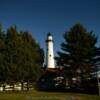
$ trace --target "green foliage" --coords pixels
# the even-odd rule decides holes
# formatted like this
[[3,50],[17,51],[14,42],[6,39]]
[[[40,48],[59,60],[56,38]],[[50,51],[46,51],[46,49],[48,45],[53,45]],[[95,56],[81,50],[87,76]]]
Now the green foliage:
[[67,72],[68,77],[76,77],[77,75],[78,74],[82,74],[79,76],[83,77],[87,76],[88,74],[89,76],[92,71],[96,71],[97,70],[97,66],[99,66],[96,64],[100,63],[100,48],[96,48],[97,38],[93,32],[87,32],[87,30],[82,26],[84,25],[77,23],[79,24],[75,24],[68,32],[65,32],[64,36],[64,40],[65,40],[61,45],[62,52],[58,52],[59,57],[58,55],[57,59],[56,57],[58,65],[63,65],[65,68]]
[[31,33],[27,32],[18,32],[16,26],[11,26],[7,31],[5,34],[0,27],[0,82],[6,83],[21,82],[21,81],[28,82],[26,81],[31,82],[36,81],[40,75],[41,67],[43,63],[44,55],[43,50],[40,46],[32,36]]

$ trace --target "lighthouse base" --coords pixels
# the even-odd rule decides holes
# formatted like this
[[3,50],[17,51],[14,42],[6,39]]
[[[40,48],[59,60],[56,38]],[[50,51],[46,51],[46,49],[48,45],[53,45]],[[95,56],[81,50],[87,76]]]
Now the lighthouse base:
[[46,69],[43,74],[40,78],[37,83],[37,89],[40,90],[45,90],[49,91],[54,90],[52,91],[57,90],[58,91],[59,89],[60,91],[65,89],[65,84],[66,86],[65,82],[66,84],[65,79],[62,75],[59,74],[61,74],[59,70],[57,69],[53,69],[49,68],[51,69]]

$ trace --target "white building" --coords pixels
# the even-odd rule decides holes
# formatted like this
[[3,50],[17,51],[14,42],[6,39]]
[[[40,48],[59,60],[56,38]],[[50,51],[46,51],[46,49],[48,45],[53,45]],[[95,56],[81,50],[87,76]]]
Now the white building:
[[47,69],[54,69],[55,68],[54,55],[53,44],[54,40],[53,42],[53,35],[52,37],[51,33],[48,33],[46,42],[47,46],[47,60],[46,58],[47,62]]

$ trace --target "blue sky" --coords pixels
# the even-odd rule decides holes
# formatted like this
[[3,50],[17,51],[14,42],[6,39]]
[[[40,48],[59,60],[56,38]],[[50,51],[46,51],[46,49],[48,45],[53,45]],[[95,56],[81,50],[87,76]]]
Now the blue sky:
[[100,46],[100,6],[100,0],[0,0],[0,22],[2,22],[5,30],[10,26],[14,24],[16,24],[19,30],[29,31],[32,32],[33,37],[39,42],[42,48],[46,49],[45,41],[47,33],[49,32],[53,33],[55,43],[54,46],[55,54],[56,52],[56,51],[60,50],[60,45],[63,40],[63,36],[64,32],[69,30],[75,23],[79,22],[83,24],[87,29],[89,31],[93,30],[97,37],[99,37],[98,44],[96,45]]

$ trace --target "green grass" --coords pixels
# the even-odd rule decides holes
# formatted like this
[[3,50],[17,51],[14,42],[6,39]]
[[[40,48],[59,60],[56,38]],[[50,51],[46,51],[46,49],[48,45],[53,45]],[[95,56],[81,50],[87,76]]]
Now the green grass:
[[96,95],[81,94],[79,93],[69,93],[65,92],[67,93],[57,92],[41,92],[37,91],[33,90],[35,91],[21,92],[1,92],[0,95],[0,100],[100,100],[100,96]]

